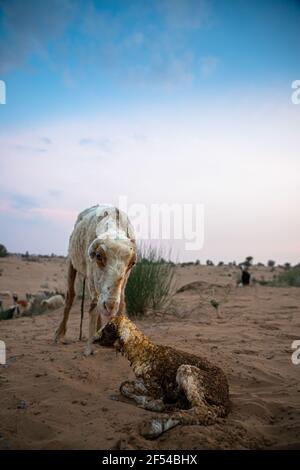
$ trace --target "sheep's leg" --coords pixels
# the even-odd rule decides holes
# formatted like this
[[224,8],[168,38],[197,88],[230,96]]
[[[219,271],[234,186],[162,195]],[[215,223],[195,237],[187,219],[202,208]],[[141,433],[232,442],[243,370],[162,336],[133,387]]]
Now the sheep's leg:
[[99,314],[97,321],[97,334],[100,329],[100,331],[102,330],[101,326],[102,326],[101,320],[101,316]]
[[135,380],[133,381],[127,381],[123,382],[120,386],[120,393],[124,396],[128,398],[133,399],[138,405],[147,410],[159,412],[164,410],[165,406],[161,399],[155,399],[147,394],[148,392],[144,384],[141,380]]
[[118,315],[126,315],[126,307],[125,294],[125,290],[129,275],[128,273],[125,278],[121,293],[119,310],[118,311]]
[[99,314],[96,307],[97,305],[97,299],[94,298],[91,303],[90,305],[89,312],[89,336],[87,345],[84,354],[87,356],[93,354],[93,343],[96,332]]
[[176,379],[179,387],[186,396],[191,405],[191,409],[179,411],[169,415],[159,416],[141,425],[140,432],[145,438],[152,439],[156,438],[166,431],[178,425],[206,425],[213,424],[219,416],[224,416],[225,412],[225,407],[208,404],[205,398],[205,377],[202,371],[195,366],[185,365],[181,365],[178,369]]
[[55,334],[55,341],[57,341],[65,336],[66,332],[69,315],[75,296],[75,289],[74,287],[76,275],[77,272],[69,260],[67,280],[67,291],[65,305],[63,314],[63,318]]

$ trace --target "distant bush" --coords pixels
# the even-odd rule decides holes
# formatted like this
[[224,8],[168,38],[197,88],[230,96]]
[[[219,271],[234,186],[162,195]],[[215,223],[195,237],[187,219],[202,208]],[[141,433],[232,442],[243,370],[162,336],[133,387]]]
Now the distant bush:
[[138,250],[138,259],[137,263],[133,268],[128,280],[125,293],[127,310],[129,315],[143,315],[149,309],[157,310],[167,306],[171,300],[172,294],[172,286],[175,272],[174,271],[173,263],[165,261],[162,256],[160,250],[154,248],[140,247]]
[[284,286],[291,286],[300,287],[300,267],[290,268],[289,270],[279,274],[277,278],[273,281],[273,285]]
[[0,244],[0,257],[6,257],[8,254],[8,252],[6,248],[3,244]]
[[29,253],[27,250],[24,255],[23,253],[21,256],[21,258],[23,261],[36,262],[41,262],[39,255],[29,254]]
[[267,285],[275,287],[284,287],[289,286],[300,287],[300,267],[296,266],[287,271],[280,273],[278,276],[274,276],[272,280],[268,281],[267,282],[264,278],[257,282],[262,285]]
[[22,258],[20,258],[24,261],[33,262],[41,262],[41,259],[36,255],[29,255],[27,256],[22,256]]

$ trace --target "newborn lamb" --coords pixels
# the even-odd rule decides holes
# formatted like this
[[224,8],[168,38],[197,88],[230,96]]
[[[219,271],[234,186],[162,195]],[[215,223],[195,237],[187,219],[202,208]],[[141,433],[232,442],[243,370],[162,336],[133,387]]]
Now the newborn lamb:
[[156,344],[141,332],[130,319],[124,315],[118,315],[110,323],[115,329],[114,334],[116,338],[115,347],[129,360],[137,380],[123,382],[120,387],[121,394],[128,398],[132,399],[139,405],[148,410],[159,412],[165,411],[169,413],[158,415],[142,425],[140,431],[143,436],[148,439],[155,438],[176,425],[206,425],[213,424],[220,417],[225,417],[228,413],[230,408],[228,383],[224,372],[218,367],[212,364],[204,358],[166,346]]

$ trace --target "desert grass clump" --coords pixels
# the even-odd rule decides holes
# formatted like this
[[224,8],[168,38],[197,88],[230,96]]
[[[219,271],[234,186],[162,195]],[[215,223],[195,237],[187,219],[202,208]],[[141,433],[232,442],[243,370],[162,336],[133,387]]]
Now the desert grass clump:
[[175,272],[173,263],[164,259],[162,251],[152,247],[141,246],[137,250],[137,263],[132,270],[128,280],[125,292],[127,309],[129,315],[134,316],[143,315],[148,310],[158,310],[167,307],[170,303],[173,293],[173,284]]

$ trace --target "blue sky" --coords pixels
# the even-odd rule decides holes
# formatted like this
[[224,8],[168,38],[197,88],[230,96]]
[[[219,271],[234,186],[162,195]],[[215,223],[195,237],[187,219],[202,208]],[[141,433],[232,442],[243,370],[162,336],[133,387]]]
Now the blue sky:
[[[300,258],[297,234],[299,227],[298,206],[300,191],[296,176],[299,172],[298,141],[300,107],[291,103],[291,82],[300,78],[299,40],[300,36],[300,5],[298,1],[211,1],[191,0],[129,1],[0,0],[0,79],[5,81],[7,89],[6,105],[0,105],[0,170],[2,174],[0,218],[2,240],[11,251],[36,251],[65,253],[69,234],[77,212],[87,206],[101,201],[116,203],[120,194],[126,194],[131,202],[204,203],[206,215],[204,248],[200,253],[187,253],[177,245],[181,259],[206,258],[231,260],[251,254],[261,259],[275,258],[279,261],[299,262]],[[42,238],[36,235],[37,226]]]

